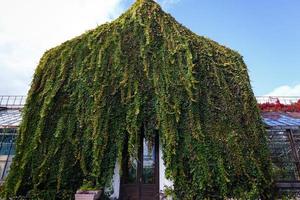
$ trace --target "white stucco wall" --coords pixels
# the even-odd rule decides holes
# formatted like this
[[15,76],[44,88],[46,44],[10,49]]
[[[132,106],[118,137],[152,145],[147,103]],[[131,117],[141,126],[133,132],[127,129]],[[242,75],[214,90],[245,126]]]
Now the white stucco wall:
[[165,170],[166,168],[162,157],[163,157],[162,147],[160,143],[159,148],[159,179],[160,177],[159,182],[159,186],[160,192],[163,192],[166,187],[173,187],[173,182],[167,179],[165,175]]
[[[173,187],[173,182],[169,180],[165,177],[165,167],[163,159],[162,160],[163,155],[162,148],[161,144],[159,144],[159,189],[160,191],[158,192],[163,192],[166,187]],[[111,195],[111,199],[115,199],[119,198],[120,188],[120,163],[117,162],[115,166],[113,178],[112,183],[113,194]],[[111,190],[108,187],[107,191]]]
[[113,194],[111,195],[111,199],[117,199],[119,198],[120,188],[120,165],[117,161],[115,167],[114,172],[112,184]]

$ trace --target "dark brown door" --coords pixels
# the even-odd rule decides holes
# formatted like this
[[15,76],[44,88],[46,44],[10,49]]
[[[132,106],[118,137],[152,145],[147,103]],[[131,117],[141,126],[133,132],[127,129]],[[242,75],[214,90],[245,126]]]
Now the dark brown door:
[[138,158],[134,158],[128,155],[128,145],[125,145],[125,150],[123,153],[122,173],[120,195],[121,200],[159,200],[159,162],[158,153],[159,149],[158,140],[158,134],[153,139],[146,139],[143,135],[140,139],[140,143],[138,151]]

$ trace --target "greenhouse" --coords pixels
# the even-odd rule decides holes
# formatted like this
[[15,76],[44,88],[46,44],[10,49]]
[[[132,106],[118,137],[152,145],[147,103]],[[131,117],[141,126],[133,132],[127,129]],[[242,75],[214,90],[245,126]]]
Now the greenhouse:
[[276,181],[276,185],[279,191],[278,192],[283,194],[287,193],[299,195],[300,189],[300,159],[299,155],[300,151],[300,97],[258,97],[259,106],[261,110],[264,123],[268,134],[269,144],[269,148],[271,153],[272,165],[274,172],[274,177]]
[[21,119],[21,109],[23,108],[26,97],[22,96],[0,96],[0,183],[2,183],[7,175],[11,164],[12,163],[12,159],[15,154],[15,142],[17,135],[17,129],[20,123]]
[[[296,115],[280,113],[275,105],[278,116],[260,111],[251,87],[247,68],[240,54],[207,38],[197,35],[179,23],[152,0],[137,0],[128,11],[112,22],[104,24],[45,52],[36,69],[24,107],[20,108],[24,98],[8,99],[6,105],[1,107],[2,133],[1,151],[4,155],[2,178],[6,177],[1,188],[1,196],[6,199],[17,197],[32,199],[73,199],[79,195],[97,190],[104,198],[127,200],[155,200],[167,198],[188,200],[201,199],[270,199],[277,195],[273,177],[279,177],[277,185],[283,192],[295,189],[299,176],[298,140],[297,133],[299,119]],[[263,104],[268,112],[273,112],[272,104]],[[294,109],[280,104],[281,109]]]

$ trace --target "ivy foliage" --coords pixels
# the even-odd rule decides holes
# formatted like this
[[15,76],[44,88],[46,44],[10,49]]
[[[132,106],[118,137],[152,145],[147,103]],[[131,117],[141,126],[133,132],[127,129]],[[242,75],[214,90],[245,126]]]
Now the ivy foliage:
[[251,87],[245,63],[238,53],[206,38],[198,36],[177,22],[170,15],[163,12],[159,5],[151,0],[137,0],[132,7],[115,21],[102,25],[60,45],[46,52],[40,61],[35,73],[24,110],[17,143],[16,155],[2,193],[5,198],[21,195],[39,199],[64,199],[73,198],[74,192],[85,182],[96,188],[104,187],[110,185],[116,161],[121,161],[125,138],[128,138],[130,153],[135,156],[141,127],[145,128],[147,137],[151,137],[154,130],[159,130],[160,139],[163,149],[167,177],[174,181],[174,191],[176,198],[189,200],[196,199],[214,199],[233,198],[244,199],[269,198],[271,186],[270,162],[266,142],[266,135]]

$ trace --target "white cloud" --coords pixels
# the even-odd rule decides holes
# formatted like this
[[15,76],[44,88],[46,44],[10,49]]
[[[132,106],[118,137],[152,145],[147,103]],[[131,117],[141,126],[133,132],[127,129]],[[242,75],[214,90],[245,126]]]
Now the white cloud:
[[297,85],[296,85],[292,87],[287,85],[281,86],[275,89],[271,92],[265,95],[266,96],[300,96],[300,84],[299,84]]
[[170,6],[179,2],[181,0],[159,0],[161,1],[157,1],[161,4],[162,7],[166,8]]
[[16,0],[0,0],[1,5],[0,8],[0,94],[26,94],[34,71],[40,58],[45,50],[49,49],[67,40],[114,18],[118,16],[123,9],[121,5],[121,0],[28,0],[24,1]]
[[[69,39],[81,34],[86,31],[115,18],[125,9],[121,4],[126,0],[28,0],[24,1],[16,0],[0,0],[0,91],[0,95],[5,94],[27,94],[32,76],[42,54],[47,50]],[[165,8],[170,7],[181,0],[157,0]]]

